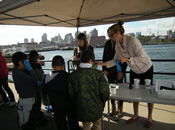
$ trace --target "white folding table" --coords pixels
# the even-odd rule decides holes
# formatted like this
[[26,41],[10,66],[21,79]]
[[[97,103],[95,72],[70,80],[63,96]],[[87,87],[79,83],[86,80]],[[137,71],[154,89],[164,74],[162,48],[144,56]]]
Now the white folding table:
[[[116,94],[112,94],[110,95],[110,99],[124,100],[128,101],[137,102],[143,102],[157,104],[158,104],[175,105],[175,99],[162,99],[158,98],[158,97],[157,93],[154,93],[150,90],[152,89],[147,89],[146,90],[145,85],[140,85],[140,88],[134,88],[134,84],[132,89],[129,89],[129,85],[127,84],[119,84],[118,83],[119,87],[116,91],[117,91]],[[108,116],[110,113],[110,109],[109,100],[108,103]],[[108,121],[109,125],[108,123],[108,127],[110,130],[110,117],[109,115]]]

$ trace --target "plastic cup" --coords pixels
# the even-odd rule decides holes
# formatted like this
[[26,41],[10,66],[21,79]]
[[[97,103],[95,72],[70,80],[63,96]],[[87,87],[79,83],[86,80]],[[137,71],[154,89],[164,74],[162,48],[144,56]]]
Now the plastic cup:
[[116,85],[111,85],[113,84],[110,85],[111,89],[111,94],[116,94],[116,88],[117,90]]
[[148,88],[149,89],[151,84],[151,80],[149,79],[145,79],[145,88]]
[[150,84],[151,86],[151,79],[145,79],[145,85],[149,86]]
[[140,88],[140,79],[134,79],[134,84],[135,88]]

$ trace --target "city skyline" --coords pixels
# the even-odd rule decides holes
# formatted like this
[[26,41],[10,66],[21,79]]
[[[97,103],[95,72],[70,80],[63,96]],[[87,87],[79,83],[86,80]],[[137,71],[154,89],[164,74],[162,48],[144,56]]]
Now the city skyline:
[[[0,41],[0,45],[8,45],[20,43],[23,43],[25,38],[28,38],[30,42],[33,37],[34,41],[39,43],[43,34],[46,33],[48,37],[48,40],[51,40],[52,37],[57,36],[58,36],[59,33],[64,40],[64,36],[69,33],[72,33],[73,38],[75,38],[74,34],[76,33],[77,29],[77,28],[57,27],[29,26],[24,26],[6,25],[0,25],[0,37],[1,35]],[[172,18],[165,18],[161,19],[149,20],[133,22],[128,22],[124,24],[125,32],[126,33],[132,33],[141,32],[143,36],[144,35],[152,35],[153,33],[156,35],[167,35],[167,31],[170,30],[175,31],[175,17],[170,17]],[[95,28],[98,30],[98,36],[103,36],[101,35],[107,36],[106,30],[109,29],[107,28],[113,24],[109,24],[107,25],[103,25],[87,27],[80,27],[79,30],[81,32],[86,31],[88,35],[89,33],[89,32]]]

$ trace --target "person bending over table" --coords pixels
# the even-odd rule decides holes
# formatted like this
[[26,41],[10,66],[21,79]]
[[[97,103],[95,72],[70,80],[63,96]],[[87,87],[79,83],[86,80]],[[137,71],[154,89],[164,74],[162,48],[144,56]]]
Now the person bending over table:
[[[96,62],[97,65],[107,66],[105,67],[109,68],[115,65],[115,59],[117,59],[117,61],[123,63],[127,63],[130,68],[130,83],[133,83],[134,78],[136,78],[140,79],[140,83],[143,84],[144,84],[144,79],[151,79],[151,83],[152,85],[153,75],[153,65],[150,58],[146,52],[144,50],[140,42],[137,38],[130,36],[124,35],[124,31],[125,31],[122,25],[123,25],[123,21],[121,21],[119,20],[117,24],[112,25],[112,26],[110,29],[110,36],[112,40],[116,41],[115,51],[115,55],[113,59],[109,61],[105,62]],[[148,120],[146,124],[146,128],[151,128],[152,126],[152,120],[153,104],[149,103],[148,104]],[[131,123],[135,121],[139,120],[138,113],[138,108],[139,102],[135,102],[133,103],[134,111],[134,116],[128,120],[127,119],[127,123]]]

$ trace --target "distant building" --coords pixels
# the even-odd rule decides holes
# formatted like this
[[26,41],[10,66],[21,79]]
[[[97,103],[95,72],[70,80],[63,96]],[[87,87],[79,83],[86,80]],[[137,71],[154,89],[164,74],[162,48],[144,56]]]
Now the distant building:
[[91,46],[95,47],[104,46],[105,40],[106,42],[106,37],[104,36],[93,36],[91,37],[89,42]]
[[47,34],[45,32],[42,36],[42,42],[47,42],[48,41],[47,38]]
[[52,38],[51,39],[51,43],[62,44],[63,44],[63,40],[60,35],[61,34],[57,34],[59,35]]
[[141,32],[136,32],[136,37],[137,39],[140,35],[141,37]]
[[36,42],[32,42],[34,43],[18,43],[18,47],[23,47],[27,49],[25,50],[33,50],[37,49],[38,45]]
[[34,43],[34,39],[32,37],[31,42],[32,43]]
[[93,37],[96,37],[98,36],[98,30],[97,30],[94,28],[91,32],[90,30],[89,37],[95,36]]
[[72,44],[70,43],[74,40],[73,39],[72,33],[68,33],[70,34],[66,34],[65,37],[64,42],[67,43]]
[[167,33],[167,35],[168,39],[172,39],[172,34],[173,36],[172,30],[168,30]]
[[172,38],[175,39],[175,30],[172,34]]
[[60,34],[58,34],[58,43],[63,43],[63,39],[62,39]]
[[24,40],[24,43],[28,43],[28,39],[26,37]]

